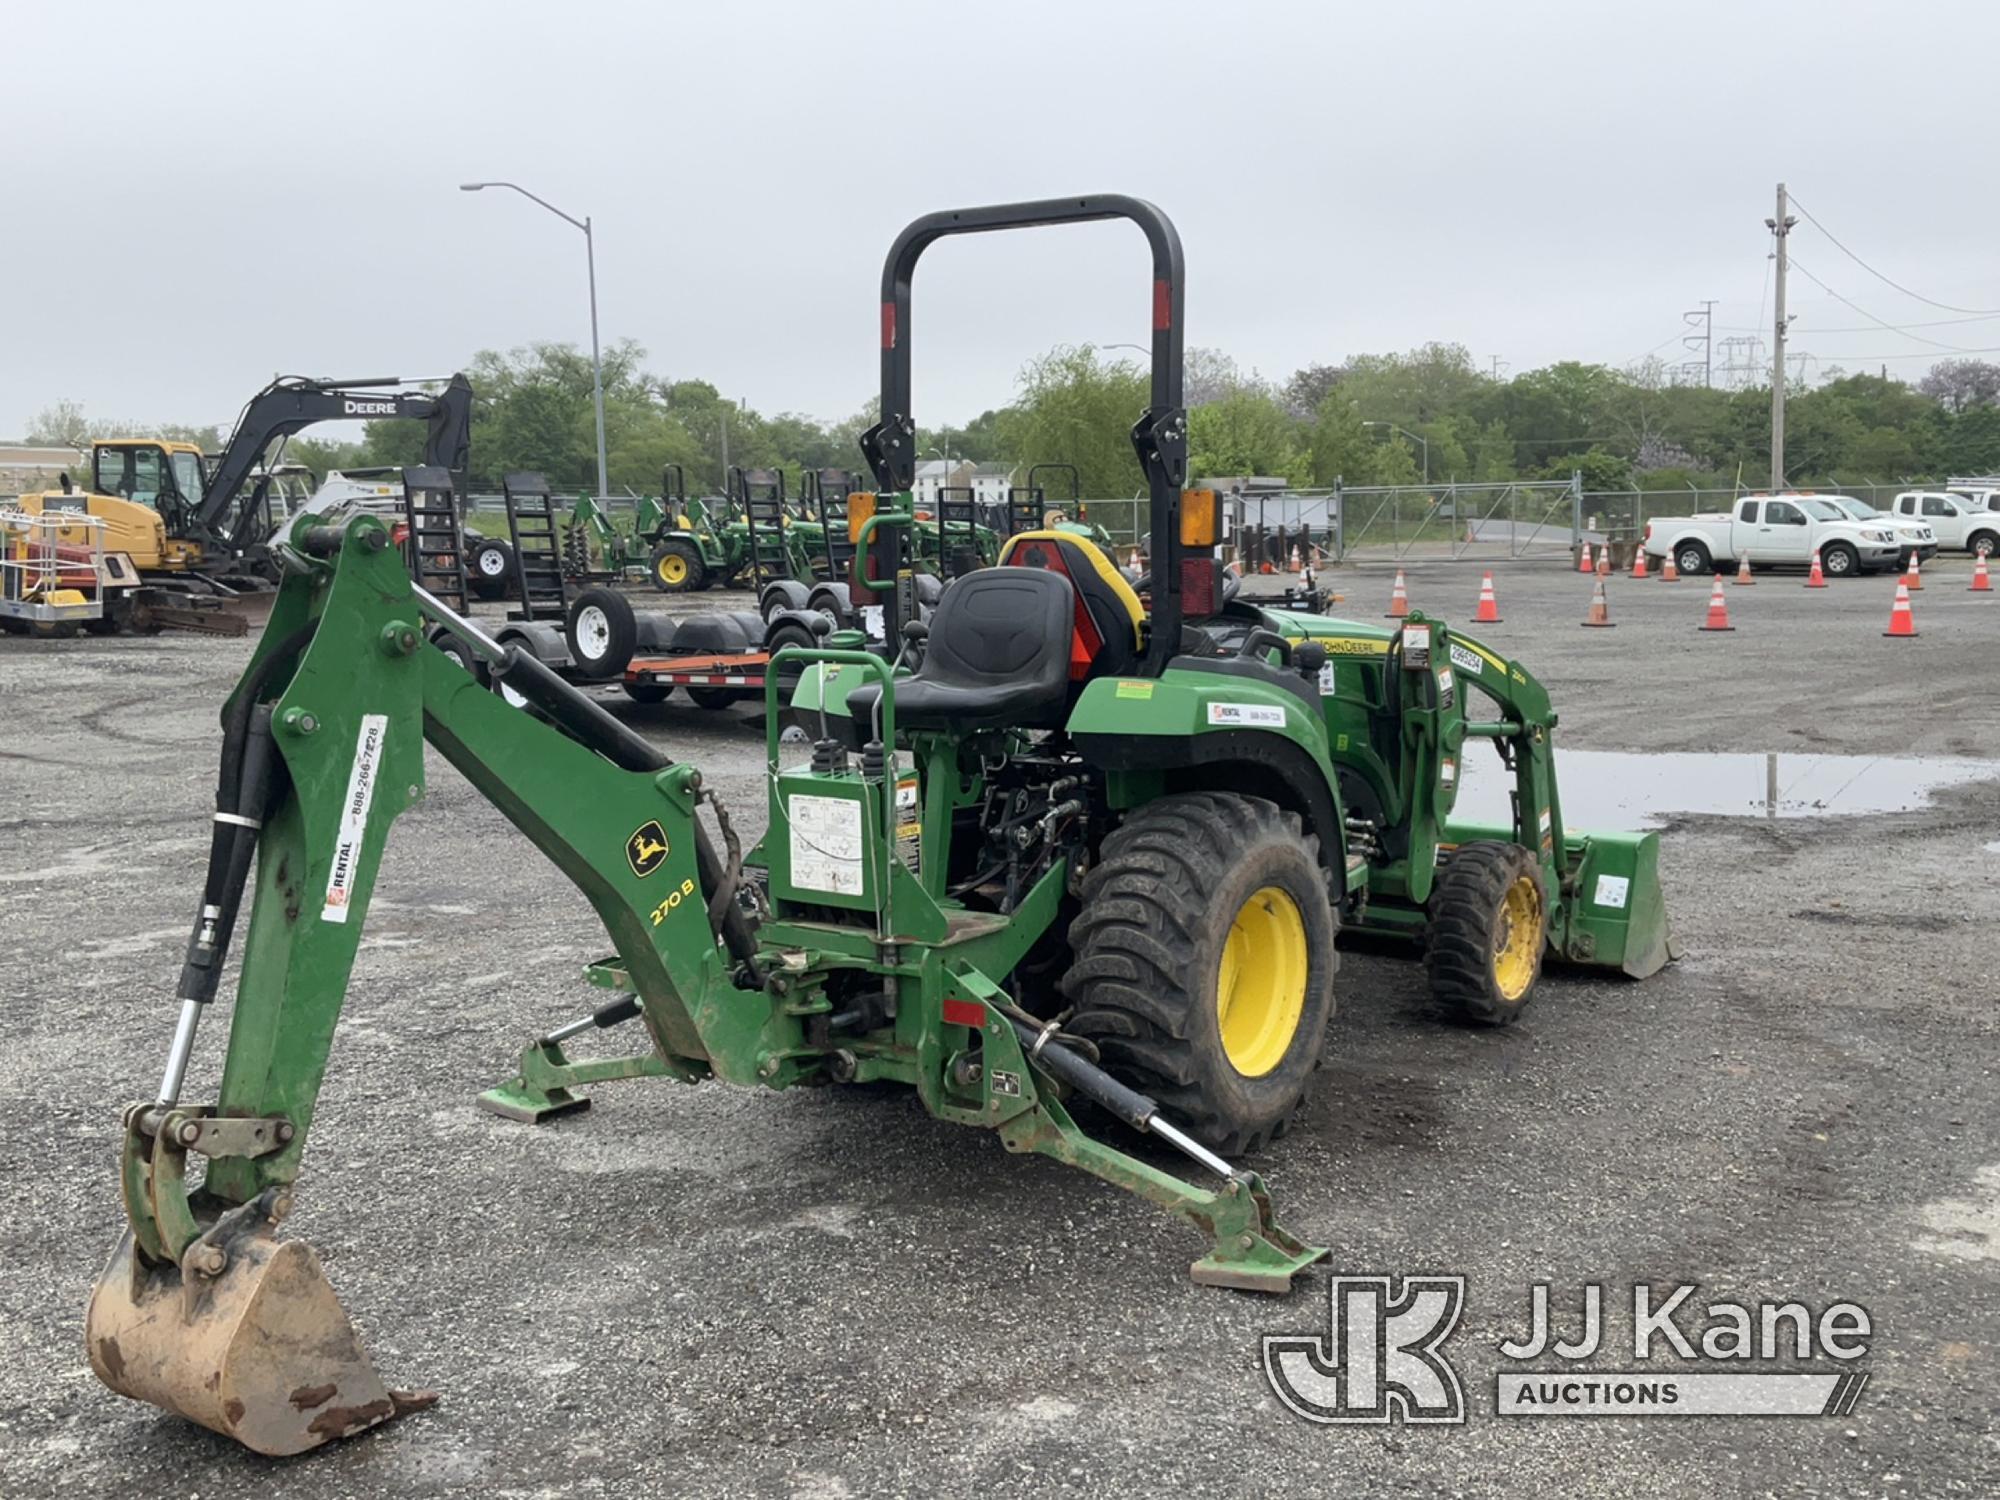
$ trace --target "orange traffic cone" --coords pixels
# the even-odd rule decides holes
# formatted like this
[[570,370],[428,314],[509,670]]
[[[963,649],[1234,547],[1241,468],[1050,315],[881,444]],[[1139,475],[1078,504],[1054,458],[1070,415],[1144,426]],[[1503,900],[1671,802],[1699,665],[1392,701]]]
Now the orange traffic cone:
[[1586,618],[1581,624],[1588,628],[1615,628],[1614,623],[1609,619],[1605,577],[1600,576],[1596,582],[1593,595]]
[[1294,543],[1290,553],[1290,569],[1295,572],[1300,570],[1301,566],[1300,548]]
[[1754,584],[1750,562],[1746,553],[1740,557],[1737,573],[1733,581],[1736,586],[1750,586]]
[[1611,573],[1610,552],[1609,543],[1599,549],[1595,573],[1600,577],[1609,577]]
[[1591,545],[1587,541],[1583,543],[1577,571],[1581,573],[1589,573],[1594,571]]
[[1718,575],[1714,582],[1705,622],[1699,629],[1703,631],[1734,631],[1729,621],[1722,580]]
[[1483,576],[1480,592],[1473,622],[1482,624],[1501,623],[1501,617],[1498,611],[1492,573],[1488,570]]
[[1664,554],[1662,569],[1659,575],[1661,581],[1670,582],[1680,581],[1680,574],[1677,568],[1673,552],[1670,550]]
[[1816,546],[1812,553],[1809,574],[1805,587],[1815,589],[1829,587],[1822,571],[1820,551]]
[[1386,618],[1402,618],[1408,615],[1409,609],[1404,572],[1400,567],[1395,576]]
[[1885,637],[1914,638],[1919,634],[1915,626],[1907,582],[1899,582],[1890,617],[1889,628],[1883,632]]
[[1975,565],[1968,591],[1993,593],[1989,577],[1986,553],[1978,553],[1975,557]]
[[1647,578],[1648,572],[1645,548],[1643,542],[1635,548],[1633,565],[1630,576],[1635,580]]
[[1143,570],[1143,564],[1139,550],[1135,545],[1130,551],[1128,559],[1128,567],[1135,575]]
[[1912,593],[1922,590],[1923,586],[1921,579],[1919,558],[1914,548],[1909,556],[1907,570],[1901,582]]

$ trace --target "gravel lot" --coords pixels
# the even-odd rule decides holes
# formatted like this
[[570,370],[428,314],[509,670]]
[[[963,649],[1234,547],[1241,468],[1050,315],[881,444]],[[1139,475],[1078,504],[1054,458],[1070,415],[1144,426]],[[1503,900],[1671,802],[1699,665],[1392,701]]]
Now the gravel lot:
[[[247,645],[192,637],[39,643],[0,637],[0,899],[9,953],[0,1018],[0,1165],[13,1185],[0,1255],[0,1493],[255,1497],[1102,1493],[1990,1496],[2000,1492],[2000,1131],[1994,925],[2000,921],[2000,783],[1981,777],[1910,813],[1813,819],[1673,817],[1663,843],[1664,884],[1685,959],[1645,984],[1557,973],[1520,1027],[1500,1035],[1441,1022],[1413,962],[1383,951],[1347,955],[1326,1080],[1297,1129],[1260,1161],[1290,1226],[1334,1248],[1339,1271],[1467,1274],[1468,1311],[1448,1349],[1467,1379],[1467,1427],[1311,1427],[1281,1409],[1259,1373],[1259,1335],[1327,1326],[1323,1277],[1281,1302],[1191,1286],[1195,1238],[1175,1221],[1053,1163],[1021,1159],[900,1099],[635,1084],[602,1087],[587,1115],[529,1129],[473,1108],[527,1037],[589,1006],[576,969],[607,948],[584,901],[435,755],[427,800],[400,822],[385,860],[290,1231],[313,1241],[387,1379],[442,1391],[436,1410],[283,1465],[101,1389],[81,1353],[84,1300],[117,1231],[116,1116],[155,1082],[173,1020],[171,991],[203,864],[218,710]],[[1504,623],[1479,632],[1549,682],[1570,748],[1875,755],[2000,755],[2000,598],[1967,594],[1967,565],[1941,559],[1917,601],[1919,640],[1883,640],[1892,582],[1868,579],[1809,594],[1794,575],[1728,591],[1736,634],[1700,635],[1704,584],[1612,583],[1613,631],[1581,631],[1589,582],[1546,565],[1497,572]],[[1497,1340],[1522,1330],[1532,1282],[1572,1310],[1582,1283],[1700,1282],[1704,1295],[1860,1301],[1875,1318],[1868,1390],[1846,1420],[1527,1420],[1493,1416]],[[624,704],[616,709],[676,757],[700,763],[749,829],[761,827],[761,735],[744,713]],[[1444,564],[1411,572],[1412,602],[1469,619],[1478,571]],[[1334,575],[1354,616],[1380,617],[1389,576],[1377,567]],[[223,1029],[198,1055],[190,1097],[212,1090]]]

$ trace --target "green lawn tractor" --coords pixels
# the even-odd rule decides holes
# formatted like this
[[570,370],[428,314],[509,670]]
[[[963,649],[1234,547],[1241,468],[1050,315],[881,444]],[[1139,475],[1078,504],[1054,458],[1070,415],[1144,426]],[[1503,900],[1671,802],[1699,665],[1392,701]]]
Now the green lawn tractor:
[[[815,643],[778,652],[815,742],[797,765],[781,761],[777,712],[767,712],[767,833],[746,852],[696,766],[677,764],[527,652],[502,644],[413,584],[376,516],[331,519],[294,537],[270,626],[226,707],[209,878],[183,969],[178,1021],[158,1094],[125,1112],[121,1179],[126,1231],[90,1302],[90,1364],[105,1383],[273,1454],[295,1453],[387,1421],[430,1398],[390,1389],[373,1370],[311,1247],[275,1232],[292,1205],[332,1041],[393,821],[423,797],[427,743],[497,807],[591,902],[611,952],[587,968],[600,1008],[529,1042],[485,1105],[523,1122],[583,1109],[590,1086],[637,1077],[770,1088],[904,1085],[935,1118],[991,1132],[1006,1149],[1074,1166],[1173,1214],[1204,1246],[1191,1272],[1203,1284],[1275,1294],[1329,1251],[1284,1224],[1261,1175],[1232,1158],[1266,1148],[1300,1108],[1326,1042],[1341,925],[1409,937],[1444,1000],[1486,1020],[1511,1021],[1527,1003],[1545,954],[1643,975],[1668,956],[1653,835],[1573,835],[1559,816],[1547,698],[1520,668],[1435,621],[1413,616],[1394,633],[1257,610],[1227,594],[1214,494],[1184,494],[1183,265],[1174,226],[1152,205],[1118,196],[1073,198],[929,215],[897,237],[882,276],[882,418],[862,439],[878,488],[848,506],[897,659]],[[1054,528],[1013,535],[996,565],[954,579],[921,619],[908,536],[915,460],[908,335],[912,273],[925,248],[945,236],[1110,219],[1135,223],[1151,248],[1152,396],[1131,434],[1149,493],[1154,577],[1136,589],[1088,539]],[[219,1087],[211,1104],[181,1098],[246,886],[253,895]],[[1515,818],[1491,829],[1452,824],[1460,756],[1486,738],[1514,768]],[[571,1057],[573,1038],[634,1021],[644,1043],[625,1055]],[[479,658],[490,686],[427,637],[433,627]],[[1475,691],[1496,711],[1467,716]]]

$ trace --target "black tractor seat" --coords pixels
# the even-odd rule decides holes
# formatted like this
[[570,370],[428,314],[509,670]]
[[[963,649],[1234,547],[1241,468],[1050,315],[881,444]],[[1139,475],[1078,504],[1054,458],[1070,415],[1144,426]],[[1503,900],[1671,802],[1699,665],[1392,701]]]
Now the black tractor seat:
[[[1066,576],[1037,568],[981,569],[961,577],[944,590],[931,620],[924,658],[916,674],[896,683],[895,712],[898,729],[964,731],[1002,727],[1058,728],[1067,720],[1070,649],[1076,594]],[[872,682],[848,692],[846,703],[858,729],[871,723],[882,688]]]

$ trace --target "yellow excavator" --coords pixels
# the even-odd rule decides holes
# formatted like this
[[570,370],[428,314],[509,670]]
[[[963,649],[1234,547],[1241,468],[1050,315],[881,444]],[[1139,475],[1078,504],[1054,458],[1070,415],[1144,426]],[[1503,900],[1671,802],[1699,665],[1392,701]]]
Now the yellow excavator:
[[[65,475],[60,489],[21,496],[18,508],[34,515],[53,508],[76,511],[104,522],[102,549],[128,558],[145,586],[122,601],[137,629],[164,622],[197,629],[214,628],[215,616],[199,608],[200,600],[271,591],[278,578],[267,544],[285,514],[273,505],[273,471],[262,466],[271,443],[322,421],[412,418],[428,422],[425,462],[462,473],[469,450],[471,387],[459,374],[438,394],[404,388],[400,377],[334,381],[285,376],[258,393],[246,405],[222,452],[209,460],[194,443],[158,438],[124,438],[92,442],[89,486],[80,489]],[[62,541],[82,541],[82,527]]]

